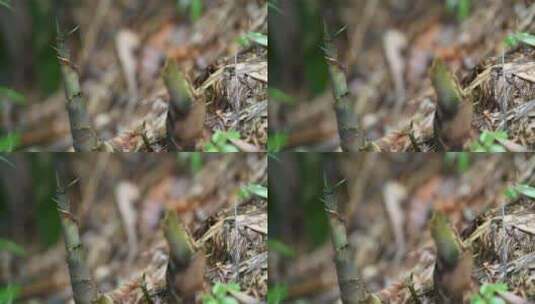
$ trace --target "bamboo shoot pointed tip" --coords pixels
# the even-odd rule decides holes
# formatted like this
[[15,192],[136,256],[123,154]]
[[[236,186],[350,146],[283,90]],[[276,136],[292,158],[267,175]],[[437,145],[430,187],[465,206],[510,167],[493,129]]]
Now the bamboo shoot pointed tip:
[[179,69],[176,60],[175,60],[171,58],[167,58],[165,62],[164,67],[162,73],[163,78],[164,76],[164,80],[167,77],[171,77],[179,73]]
[[451,225],[446,215],[438,211],[435,211],[430,222],[431,233],[437,250],[437,257],[441,262],[450,267],[452,267],[456,265],[462,252],[461,244],[454,229]]
[[168,210],[165,214],[163,224],[164,235],[166,239],[169,246],[171,258],[178,264],[187,264],[193,253],[193,249],[188,239],[187,233],[184,227],[175,211]]
[[192,91],[184,74],[179,67],[177,62],[174,59],[168,58],[164,66],[162,73],[162,77],[170,96],[170,101],[173,106],[181,113],[186,113],[190,109],[193,97],[192,95]]
[[437,104],[441,111],[448,116],[453,116],[457,112],[458,106],[461,100],[461,95],[455,78],[448,68],[443,60],[439,58],[435,58],[430,69],[430,77],[437,96]]

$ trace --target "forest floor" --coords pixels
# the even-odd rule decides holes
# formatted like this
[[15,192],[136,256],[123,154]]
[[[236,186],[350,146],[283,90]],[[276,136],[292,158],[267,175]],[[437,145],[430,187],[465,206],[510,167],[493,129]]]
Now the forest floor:
[[[201,282],[193,291],[198,303],[209,295],[220,301],[222,296],[235,298],[239,303],[259,303],[265,300],[267,292],[267,193],[261,186],[267,184],[267,157],[259,154],[216,156],[203,156],[201,168],[194,175],[188,166],[191,159],[177,160],[176,156],[157,157],[138,155],[115,156],[110,154],[60,157],[59,161],[67,162],[69,177],[80,179],[70,190],[72,214],[78,221],[88,264],[99,291],[113,299],[114,303],[162,303],[165,288],[169,249],[162,230],[162,213],[166,210],[175,210],[189,233],[196,251],[202,252],[204,263],[194,264],[188,272],[188,282]],[[45,251],[35,242],[19,242],[26,250],[26,257],[11,259],[11,282],[22,285],[18,301],[40,303],[67,303],[72,296],[64,244],[61,240]],[[20,160],[12,163],[20,169],[25,166]],[[30,229],[26,229],[25,240],[35,239],[27,235]],[[55,211],[54,204],[50,197],[50,209]],[[211,289],[219,284],[217,294]],[[232,282],[239,284],[239,288],[231,287]],[[13,222],[21,224],[22,218]]]
[[[203,1],[203,12],[198,20],[191,21],[187,13],[181,17],[177,12],[176,1],[141,1],[127,5],[121,2],[107,0],[94,2],[85,2],[65,16],[72,16],[60,20],[64,32],[77,28],[67,39],[73,53],[71,60],[80,75],[82,92],[88,101],[88,111],[98,136],[103,140],[117,143],[117,150],[165,151],[166,120],[169,96],[161,76],[161,69],[166,59],[175,60],[190,80],[198,99],[207,105],[202,134],[196,141],[195,150],[221,150],[230,145],[241,151],[253,152],[266,150],[267,134],[267,40],[267,1]],[[66,151],[72,149],[68,115],[65,107],[66,98],[62,88],[42,101],[34,84],[28,83],[22,93],[27,99],[27,105],[8,107],[1,121],[8,131],[21,135],[17,148],[29,150]]]
[[[355,105],[355,111],[361,117],[362,127],[368,139],[388,145],[387,151],[415,151],[414,141],[421,145],[420,149],[424,151],[430,149],[425,145],[432,133],[436,95],[431,83],[428,71],[433,58],[441,58],[458,78],[465,100],[473,105],[473,112],[466,131],[468,135],[463,143],[465,150],[490,150],[527,151],[535,149],[534,88],[535,81],[533,64],[535,50],[531,43],[515,43],[516,36],[534,32],[535,5],[528,1],[463,1],[471,3],[469,14],[461,19],[457,19],[458,10],[447,12],[443,1],[417,1],[401,2],[395,5],[388,1],[354,1],[337,9],[339,19],[336,23],[346,30],[336,38],[339,49],[339,62],[347,72],[349,90]],[[339,145],[335,115],[332,109],[333,97],[330,91],[310,100],[298,92],[287,92],[300,101],[290,106],[278,104],[270,110],[270,128],[276,132],[287,132],[286,148],[319,151],[335,151]],[[479,138],[484,132],[487,138]]]
[[[535,273],[533,267],[535,245],[535,192],[520,195],[514,190],[517,185],[533,185],[535,178],[535,158],[528,155],[474,155],[445,159],[443,155],[402,155],[369,154],[338,157],[341,174],[345,177],[348,191],[339,191],[339,201],[344,202],[339,210],[347,228],[350,246],[355,249],[354,261],[370,291],[376,293],[386,303],[437,303],[433,296],[433,274],[436,258],[436,250],[429,228],[430,214],[434,209],[446,214],[466,246],[473,253],[474,263],[469,275],[456,276],[457,280],[469,283],[464,292],[467,300],[478,293],[479,288],[486,284],[505,283],[507,292],[501,303],[533,303],[535,299]],[[334,251],[329,240],[311,251],[307,239],[289,232],[280,237],[294,251],[292,255],[284,251],[275,251],[270,258],[270,284],[287,286],[288,302],[337,303],[340,296],[334,260]],[[297,214],[287,207],[283,207],[290,214]],[[300,221],[295,217],[291,222]]]

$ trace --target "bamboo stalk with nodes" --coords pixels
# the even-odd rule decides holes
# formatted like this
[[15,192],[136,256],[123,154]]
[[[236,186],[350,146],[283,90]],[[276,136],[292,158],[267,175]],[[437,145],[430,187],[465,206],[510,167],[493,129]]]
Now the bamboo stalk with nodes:
[[354,251],[349,244],[344,220],[338,212],[338,203],[336,193],[336,189],[346,181],[343,180],[334,185],[330,184],[324,172],[324,184],[322,201],[324,205],[324,209],[327,216],[330,229],[331,239],[335,252],[335,263],[341,299],[344,304],[378,304],[382,302],[377,296],[369,292],[363,280],[357,267],[354,262]]
[[364,132],[361,125],[361,118],[355,112],[353,102],[350,97],[345,72],[342,66],[338,60],[338,52],[333,40],[343,29],[331,36],[326,21],[323,22],[324,34],[324,44],[323,49],[326,61],[328,66],[332,89],[335,101],[334,106],[336,117],[341,149],[344,151],[355,152],[360,151],[366,148],[366,141]]
[[81,240],[77,221],[71,212],[71,208],[70,201],[68,197],[67,190],[77,182],[77,178],[64,187],[56,170],[56,180],[57,186],[55,198],[53,198],[60,217],[64,240],[67,253],[67,260],[74,300],[76,304],[112,304],[111,299],[104,295],[100,295],[92,278],[90,270],[87,264],[84,248]]
[[56,19],[56,32],[57,30],[56,45],[57,57],[59,61],[64,81],[65,94],[67,99],[66,106],[69,117],[71,133],[73,141],[73,146],[75,151],[79,152],[107,150],[107,146],[100,141],[92,124],[87,109],[87,99],[82,95],[78,69],[71,60],[70,50],[67,46],[66,41],[67,37],[76,31],[77,27],[68,32],[62,32]]

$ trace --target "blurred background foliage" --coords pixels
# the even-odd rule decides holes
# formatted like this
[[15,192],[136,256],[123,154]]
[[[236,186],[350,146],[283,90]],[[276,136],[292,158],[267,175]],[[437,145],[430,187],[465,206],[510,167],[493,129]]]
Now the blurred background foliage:
[[44,98],[56,91],[59,87],[61,79],[59,65],[53,48],[55,40],[55,17],[67,18],[63,12],[69,12],[69,8],[78,6],[79,1],[50,0],[29,0],[27,1],[14,1],[10,4],[10,8],[2,7],[0,11],[0,60],[0,85],[9,87],[21,91],[31,90],[37,92],[39,96]]
[[[270,124],[270,133],[268,145],[268,150],[275,152],[283,150],[288,143],[288,130],[280,127],[287,124],[281,120],[280,113],[284,113],[298,102],[310,102],[316,97],[323,94],[328,90],[329,84],[328,67],[323,52],[323,20],[326,20],[330,27],[330,31],[335,32],[345,27],[338,13],[346,5],[344,0],[297,0],[293,1],[281,0],[270,0],[268,25],[269,29],[269,51],[268,55],[269,69],[269,86],[270,112],[269,116]],[[336,42],[342,50],[347,43],[346,34],[342,31]]]
[[308,0],[282,1],[274,0],[270,6],[269,19],[269,70],[270,88],[276,88],[284,92],[306,91],[311,96],[318,95],[326,89],[328,79],[327,66],[322,54],[321,45],[322,36],[321,17],[322,12],[329,11],[328,7],[334,7],[333,3],[338,1]]
[[291,153],[279,153],[277,158],[269,161],[269,192],[270,196],[268,207],[269,227],[268,231],[270,240],[279,240],[283,243],[295,241],[284,237],[300,236],[301,241],[299,245],[307,244],[308,249],[312,249],[322,244],[327,239],[327,221],[322,208],[319,208],[322,189],[321,169],[322,165],[322,154],[316,153],[303,153],[295,156]]
[[[55,19],[72,20],[72,16],[68,14],[81,3],[80,1],[54,0],[28,0],[26,1],[5,1],[5,5],[0,6],[0,111],[2,115],[2,126],[0,126],[0,152],[7,152],[15,150],[20,141],[19,130],[14,130],[11,121],[15,112],[30,103],[39,103],[59,89],[61,82],[60,68],[54,47],[55,41]],[[75,33],[72,40],[79,41],[79,37]]]
[[28,155],[20,154],[13,154],[5,157],[7,161],[0,162],[0,237],[9,239],[19,244],[35,244],[41,247],[48,247],[56,243],[60,234],[60,224],[58,215],[51,200],[55,192],[54,161],[52,154],[37,153]]

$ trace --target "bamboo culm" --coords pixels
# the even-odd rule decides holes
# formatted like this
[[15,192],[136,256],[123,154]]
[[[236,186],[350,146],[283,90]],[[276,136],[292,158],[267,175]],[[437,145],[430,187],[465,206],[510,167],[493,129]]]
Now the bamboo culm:
[[324,54],[328,65],[330,80],[335,101],[334,105],[336,116],[341,149],[344,151],[354,152],[359,151],[364,149],[366,145],[366,141],[359,116],[355,113],[353,103],[350,97],[345,73],[338,61],[338,57],[337,50],[327,26],[326,22],[324,22]]
[[339,287],[340,289],[341,299],[344,304],[377,304],[381,303],[378,297],[368,292],[367,288],[361,277],[359,272],[354,262],[354,251],[350,246],[348,242],[347,233],[344,221],[338,212],[338,204],[336,194],[336,186],[331,186],[324,174],[323,204],[328,219],[332,243],[335,251],[335,263]]
[[99,300],[97,289],[95,284],[91,277],[90,271],[86,262],[84,249],[80,237],[78,224],[71,212],[70,203],[68,196],[66,192],[69,186],[64,187],[61,182],[58,174],[56,172],[57,190],[55,199],[57,209],[60,217],[64,240],[67,253],[67,260],[70,276],[73,293],[73,297],[76,304],[90,304]]
[[100,150],[101,144],[91,123],[89,115],[87,111],[87,102],[81,90],[78,72],[71,61],[70,52],[65,41],[68,34],[61,32],[58,22],[57,27],[56,47],[58,59],[60,63],[64,82],[65,93],[67,101],[66,106],[69,116],[71,132],[75,151],[79,152]]

